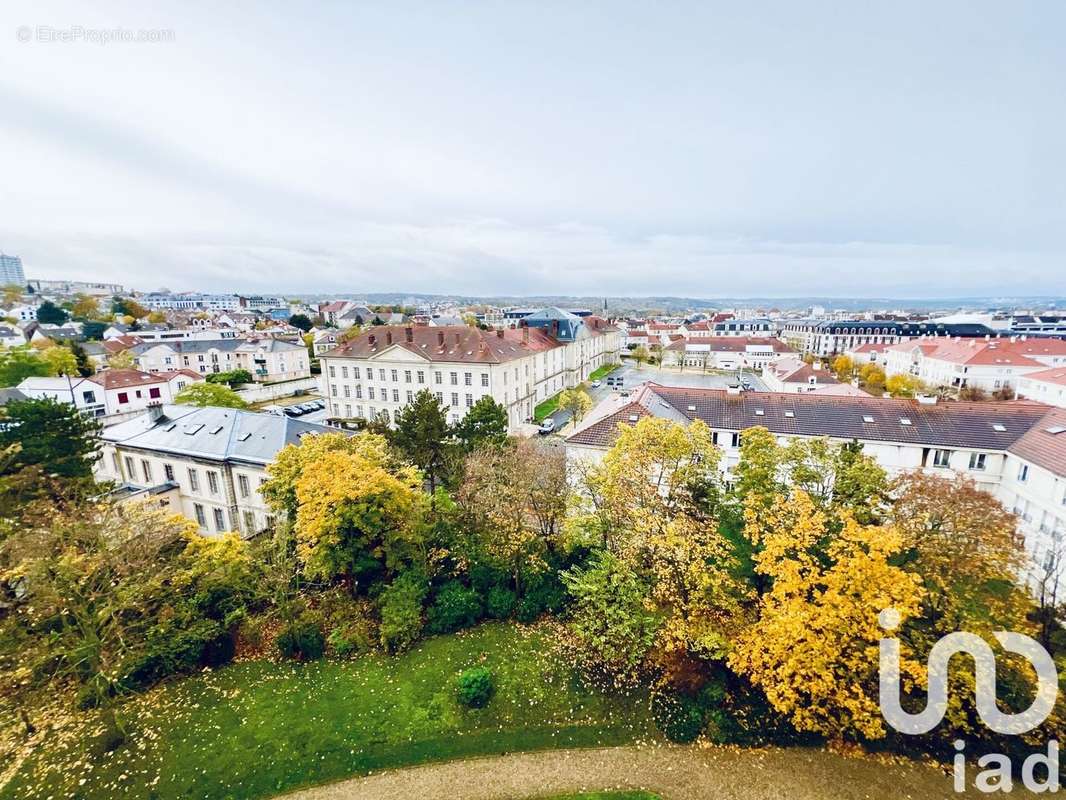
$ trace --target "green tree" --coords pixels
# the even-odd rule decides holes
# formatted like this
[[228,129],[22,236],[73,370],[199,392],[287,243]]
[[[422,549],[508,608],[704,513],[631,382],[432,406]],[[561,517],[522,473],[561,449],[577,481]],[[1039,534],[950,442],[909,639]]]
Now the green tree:
[[93,375],[95,370],[84,347],[80,344],[76,342],[69,342],[65,345],[71,352],[75,356],[77,372],[82,377],[87,377]]
[[485,444],[503,444],[507,439],[508,419],[506,409],[490,396],[486,394],[476,402],[455,428],[455,433],[466,452],[471,452],[476,448]]
[[444,408],[429,390],[423,388],[400,412],[394,429],[390,435],[390,441],[408,461],[420,469],[430,482],[430,495],[435,494],[437,486],[445,483],[454,459],[454,447]]
[[589,394],[585,391],[583,387],[579,386],[572,389],[565,389],[560,393],[558,401],[558,409],[570,412],[576,426],[587,412],[592,408],[593,402]]
[[28,346],[24,345],[12,348],[0,348],[0,387],[7,387],[16,386],[28,377],[48,377],[51,373],[49,366],[40,356],[37,352]]
[[63,346],[55,345],[42,351],[40,357],[48,367],[50,376],[79,376],[78,360],[74,352],[69,348]]
[[46,473],[69,479],[91,479],[92,465],[98,457],[100,423],[82,414],[72,404],[47,398],[10,401],[4,408],[3,423],[0,427],[0,451],[13,445],[19,446],[12,462],[4,468],[11,473],[27,467],[37,467]]
[[740,435],[740,458],[733,471],[734,479],[733,495],[742,505],[748,503],[750,497],[757,497],[761,506],[769,505],[775,496],[785,491],[782,475],[783,454],[774,436],[765,427],[757,426],[743,430]]
[[79,294],[71,307],[71,316],[76,319],[80,319],[84,320],[93,319],[99,316],[99,306],[96,299],[91,296],[83,294]]
[[637,362],[638,365],[642,365],[648,362],[650,358],[650,354],[648,348],[643,345],[639,345],[631,351],[631,356],[633,360]]
[[313,327],[313,321],[305,314],[300,313],[290,316],[288,323],[306,333]]
[[112,303],[112,311],[115,315],[119,315],[131,317],[135,320],[143,319],[149,316],[149,310],[132,298],[114,297]]
[[93,320],[82,322],[82,333],[85,339],[90,340],[102,340],[104,333],[108,326],[105,322]]
[[205,379],[208,383],[223,384],[227,384],[232,387],[236,385],[252,383],[254,378],[249,371],[244,369],[235,369],[224,372],[207,374]]
[[228,387],[217,383],[191,383],[180,391],[175,398],[175,403],[199,406],[213,406],[240,409],[248,409],[248,404],[238,394]]
[[62,324],[66,322],[68,318],[68,313],[50,301],[45,300],[37,309],[37,321],[42,324]]

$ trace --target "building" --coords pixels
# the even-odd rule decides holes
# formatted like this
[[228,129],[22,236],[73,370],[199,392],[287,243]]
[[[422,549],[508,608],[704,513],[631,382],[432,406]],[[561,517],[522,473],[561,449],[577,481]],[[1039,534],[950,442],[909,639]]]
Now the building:
[[580,318],[558,309],[546,309],[523,319],[520,328],[484,331],[473,327],[383,326],[373,328],[321,356],[323,382],[333,418],[372,418],[383,412],[394,421],[402,408],[423,388],[434,392],[439,402],[447,408],[450,423],[457,422],[480,397],[489,396],[506,408],[511,429],[533,418],[535,406],[566,388],[582,383],[598,367],[619,361],[620,331],[597,317]]
[[125,295],[126,291],[122,285],[108,283],[65,280],[52,280],[30,279],[27,284],[40,294],[76,295],[81,294],[102,298]]
[[26,344],[26,338],[22,330],[17,327],[10,326],[5,324],[0,324],[0,346],[7,347],[13,347]]
[[1066,341],[1057,339],[1020,337],[977,339],[927,337],[886,347],[884,355],[885,376],[900,374],[913,375],[929,385],[958,389],[970,387],[989,392],[1016,388],[1019,377],[1053,367],[1066,367]]
[[140,298],[140,303],[149,308],[159,310],[189,310],[200,309],[222,311],[235,311],[245,308],[247,304],[244,298],[238,295],[226,294],[174,293],[149,293]]
[[310,377],[309,357],[305,346],[278,339],[244,339],[228,338],[203,340],[199,339],[159,342],[146,341],[132,348],[136,362],[141,369],[150,372],[165,372],[177,369],[188,369],[203,375],[241,369],[249,371],[256,383],[271,383]]
[[866,344],[893,344],[922,337],[963,337],[967,338],[991,336],[997,332],[982,324],[965,323],[909,322],[905,321],[872,319],[874,320],[792,320],[784,322],[782,326],[781,338],[800,352],[807,352],[823,357],[845,353]]
[[1066,408],[1066,367],[1058,367],[1025,374],[1018,377],[1016,393],[1019,398],[1028,399],[1040,402],[1061,408]]
[[973,480],[977,487],[992,494],[1017,515],[1034,570],[1045,566],[1049,553],[1061,555],[1066,535],[1066,411],[1030,402],[937,402],[933,397],[917,400],[865,397],[826,397],[815,394],[756,393],[735,391],[668,387],[646,382],[625,397],[611,396],[587,416],[581,427],[565,440],[569,460],[598,462],[613,443],[619,425],[631,425],[645,417],[662,417],[685,424],[697,418],[709,426],[722,453],[723,478],[728,482],[739,459],[740,432],[761,425],[785,443],[794,438],[826,437],[837,443],[857,441],[890,475],[913,469],[946,476],[963,475]]
[[716,337],[768,337],[773,335],[774,325],[769,319],[729,319],[729,320],[714,322],[712,328],[712,335]]
[[171,403],[180,390],[191,383],[205,380],[202,376],[187,370],[151,374],[137,370],[108,369],[86,378],[50,377],[32,377],[24,379],[17,387],[26,396],[32,398],[48,398],[70,403],[87,415],[100,418],[106,418],[143,411],[152,403]]
[[26,287],[26,280],[22,262],[20,257],[7,255],[0,251],[0,286],[15,285],[22,287]]
[[99,479],[113,481],[131,495],[148,492],[165,496],[173,510],[196,522],[203,534],[211,535],[233,530],[247,537],[272,527],[274,518],[260,493],[267,467],[286,444],[298,444],[302,436],[327,432],[332,429],[283,416],[225,408],[154,405],[143,414],[103,430],[102,451],[95,469]]
[[808,364],[798,358],[790,357],[768,365],[763,371],[762,378],[768,389],[773,392],[794,393],[811,393],[842,384],[834,375],[819,362]]
[[761,370],[779,360],[795,354],[794,350],[780,340],[771,338],[722,336],[718,337],[702,337],[675,340],[663,350],[663,364],[732,371],[742,369]]

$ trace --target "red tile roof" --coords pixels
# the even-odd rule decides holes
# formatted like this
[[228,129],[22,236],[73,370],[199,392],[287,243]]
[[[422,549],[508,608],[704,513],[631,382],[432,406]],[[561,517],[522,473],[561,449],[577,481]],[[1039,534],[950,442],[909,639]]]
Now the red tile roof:
[[162,374],[145,372],[131,369],[107,369],[91,376],[91,380],[100,385],[106,390],[123,388],[133,386],[161,383],[165,383],[167,379]]
[[914,340],[891,345],[886,349],[907,352],[918,346],[927,358],[958,364],[1040,367],[1047,365],[1035,359],[1039,357],[1066,356],[1066,341],[1055,339],[993,339],[985,340],[973,338],[958,339],[940,338]]
[[1059,476],[1066,476],[1066,409],[1055,409],[1049,411],[1038,423],[1008,448],[1009,452]]
[[419,355],[430,361],[445,362],[501,363],[553,349],[562,345],[557,340],[538,328],[528,328],[485,331],[468,326],[425,327],[421,326],[376,326],[326,354],[322,358],[369,358],[379,355],[391,347],[398,347]]
[[1050,369],[1024,374],[1024,380],[1033,380],[1066,386],[1066,367],[1055,367]]

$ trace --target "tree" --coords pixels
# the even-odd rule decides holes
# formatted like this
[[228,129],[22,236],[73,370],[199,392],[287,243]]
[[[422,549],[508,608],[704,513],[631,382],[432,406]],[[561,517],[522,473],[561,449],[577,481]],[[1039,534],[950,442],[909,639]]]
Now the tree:
[[77,368],[77,373],[82,377],[88,377],[94,374],[95,369],[85,349],[81,344],[71,341],[65,345],[75,357]]
[[888,377],[885,383],[885,389],[894,397],[912,398],[917,394],[922,392],[925,388],[925,384],[919,379],[914,376],[904,373],[897,373]]
[[757,498],[759,506],[769,506],[776,496],[785,492],[782,472],[783,468],[783,454],[774,437],[766,427],[756,426],[742,430],[740,437],[740,455],[739,460],[733,471],[734,479],[733,495],[745,508]]
[[838,355],[833,362],[832,369],[836,377],[843,382],[850,382],[856,373],[856,366],[853,360],[847,355]]
[[235,391],[221,384],[202,382],[190,384],[180,391],[175,398],[175,403],[199,406],[213,406],[240,409],[247,409],[248,405]]
[[95,318],[99,316],[99,305],[96,299],[90,295],[80,294],[77,297],[70,310],[71,316],[76,319],[86,320]]
[[638,365],[642,365],[648,362],[650,358],[650,354],[647,347],[643,345],[639,345],[631,351],[631,356],[633,360],[637,362]]
[[863,366],[859,371],[859,376],[860,386],[872,395],[879,396],[884,393],[885,389],[886,376],[883,368],[874,363],[870,363]]
[[51,374],[50,366],[32,349],[24,345],[12,348],[6,348],[0,347],[0,387],[16,386],[28,377],[45,377]]
[[23,293],[23,287],[16,284],[8,284],[3,286],[2,293],[3,298],[2,303],[5,307],[9,307],[18,304],[21,300]]
[[253,383],[253,376],[247,369],[235,369],[224,372],[207,374],[205,379],[208,383],[227,384],[231,387],[236,385]]
[[508,418],[506,409],[489,395],[485,395],[476,402],[457,425],[454,432],[466,452],[471,452],[481,445],[500,445],[507,441]]
[[979,386],[967,385],[960,389],[958,395],[958,399],[962,401],[977,402],[982,402],[988,400],[988,395],[986,391]]
[[134,368],[136,364],[134,354],[131,348],[111,354],[107,358],[108,365],[113,369],[130,369]]
[[389,440],[404,456],[411,463],[418,467],[429,480],[431,495],[435,494],[437,486],[446,480],[453,457],[451,434],[444,408],[429,390],[423,389],[414,396],[413,400],[401,409]]
[[465,325],[476,328],[478,327],[479,323],[476,315],[472,313],[464,313],[461,318],[464,324]]
[[297,555],[308,577],[342,580],[354,593],[363,577],[398,571],[412,563],[423,563],[426,557],[421,537],[422,477],[416,468],[398,462],[390,455],[385,438],[370,433],[349,437],[339,434],[324,434],[284,448],[268,469],[269,478],[260,491],[277,513],[287,513],[293,522]]
[[70,348],[59,346],[52,346],[44,350],[40,356],[48,368],[49,376],[79,376],[79,369],[77,357]]
[[80,413],[72,404],[47,398],[10,401],[4,408],[3,423],[0,427],[0,452],[13,445],[19,446],[13,459],[6,467],[9,474],[27,467],[36,467],[46,473],[66,479],[82,479],[91,482],[92,466],[98,456],[100,423]]
[[114,297],[112,303],[112,311],[115,315],[119,315],[131,317],[135,320],[143,319],[149,315],[149,310],[132,298]]
[[782,464],[788,475],[790,485],[802,490],[816,502],[822,510],[828,511],[835,523],[842,512],[847,512],[863,525],[877,522],[885,508],[889,490],[887,473],[875,460],[863,453],[862,445],[857,441],[836,445],[824,437],[811,439],[793,439],[782,450]]
[[167,319],[165,313],[160,310],[155,310],[150,312],[147,318],[147,322],[154,324],[158,324],[165,323]]
[[300,313],[290,316],[288,323],[306,333],[313,327],[313,321],[305,314]]
[[82,335],[87,340],[102,340],[104,333],[109,325],[101,321],[90,320],[82,322]]
[[558,409],[570,412],[574,421],[575,425],[580,422],[581,418],[592,408],[593,402],[590,396],[581,386],[570,389],[565,389],[560,393],[558,401]]
[[[754,495],[746,511],[746,532],[760,548],[756,554],[756,569],[770,580],[770,590],[761,597],[758,622],[740,636],[728,659],[731,667],[762,689],[773,708],[787,715],[798,730],[814,732],[835,739],[859,736],[871,739],[882,738],[886,733],[878,702],[878,642],[883,634],[877,618],[883,608],[895,608],[904,622],[918,614],[922,592],[918,577],[892,564],[902,549],[902,536],[892,527],[862,526],[848,517],[837,535],[830,534],[826,516],[803,490],[795,489],[789,497],[779,496],[769,509],[758,507]],[[921,678],[923,669],[908,651],[902,652],[901,673],[909,682]]]
[[37,313],[37,321],[42,324],[55,324],[60,325],[66,322],[68,318],[67,312],[50,301],[46,300],[38,306]]

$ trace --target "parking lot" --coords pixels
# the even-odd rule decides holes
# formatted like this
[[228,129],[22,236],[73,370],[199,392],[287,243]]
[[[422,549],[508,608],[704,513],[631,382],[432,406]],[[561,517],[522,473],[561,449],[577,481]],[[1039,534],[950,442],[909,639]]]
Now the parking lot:
[[[641,383],[649,381],[672,387],[726,389],[729,384],[739,382],[736,373],[721,374],[717,373],[703,373],[697,368],[690,368],[680,371],[676,368],[660,368],[653,366],[645,366],[639,367],[626,365],[611,375],[624,377],[624,388],[631,388]],[[767,388],[760,377],[749,370],[744,370],[743,379],[753,391],[767,391]]]
[[[298,398],[284,398],[288,400],[294,400],[299,401],[274,404],[264,406],[261,410],[267,412],[277,414],[284,414],[294,419],[314,423],[324,423],[328,415],[328,409],[324,399],[311,396],[302,396]],[[306,409],[310,406],[317,406],[312,410],[307,410],[297,414],[297,409],[302,408]]]

